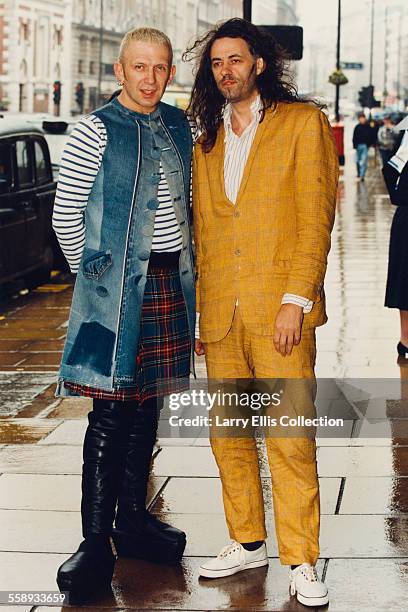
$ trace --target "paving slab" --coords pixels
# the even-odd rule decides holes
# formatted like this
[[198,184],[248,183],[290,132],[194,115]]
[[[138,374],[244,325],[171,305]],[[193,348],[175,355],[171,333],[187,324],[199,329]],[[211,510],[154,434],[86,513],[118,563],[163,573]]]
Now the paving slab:
[[36,445],[29,444],[25,445],[9,445],[0,450],[0,472],[11,473],[44,474],[82,474],[82,456],[81,447],[69,445],[64,446],[58,445]]
[[408,558],[402,559],[330,559],[327,570],[326,579],[330,594],[329,611],[343,612],[358,610],[358,612],[401,612],[408,609],[408,590],[407,586],[408,568]]
[[[288,569],[280,564],[278,560],[271,559],[268,567],[245,571],[245,580],[239,575],[214,581],[198,578],[198,570],[202,559],[184,557],[180,566],[175,567],[161,566],[137,560],[127,560],[121,559],[116,563],[111,594],[80,607],[37,607],[36,612],[72,610],[92,612],[108,609],[119,611],[138,611],[159,610],[163,612],[171,610],[196,611],[205,610],[209,611],[222,610],[277,612],[282,611],[304,612],[305,608],[298,603],[295,598],[288,595]],[[43,560],[44,555],[33,554],[24,560],[24,571],[29,573],[33,564],[38,564],[32,580],[45,585],[51,585],[58,566],[64,559],[64,555],[50,555]],[[10,568],[20,562],[21,555],[9,553],[4,561],[0,555],[0,568],[8,562]],[[321,574],[323,564],[320,560],[317,571]],[[314,608],[307,608],[313,612]]]
[[0,371],[6,366],[11,366],[15,367],[19,364],[25,360],[25,354],[21,352],[11,352],[7,353],[3,351],[0,355]]
[[[396,457],[400,468],[399,475],[408,475],[408,447],[366,447],[338,447],[322,447],[318,449],[318,463],[319,475],[331,477],[338,476],[390,476],[394,474]],[[182,477],[186,476],[209,477],[218,476],[218,471],[209,446],[194,446],[192,447],[183,447],[181,452],[175,447],[169,447],[163,448],[156,458],[154,464],[154,471],[155,475],[176,476]],[[261,472],[267,475],[267,465],[263,468],[261,464]]]
[[22,342],[21,340],[13,340],[5,339],[1,338],[0,347],[0,352],[3,353],[14,352],[18,352],[28,347],[31,341]]
[[0,523],[2,527],[0,534],[0,551],[7,552],[19,552],[68,553],[75,551],[81,539],[81,518],[79,512],[70,512],[23,510],[0,510]]
[[390,399],[382,398],[374,398],[367,400],[356,402],[356,408],[368,419],[382,419],[386,418],[391,419],[406,418],[408,411],[408,398],[403,397],[401,398],[394,398]]
[[6,444],[32,444],[41,440],[57,428],[61,423],[61,421],[55,420],[36,419],[14,418],[15,419],[4,420],[0,420],[0,442]]
[[[194,514],[200,514],[204,511],[209,514],[223,514],[222,490],[220,478],[171,478],[156,499],[152,509],[166,512]],[[319,480],[321,496],[321,513],[326,514],[334,514],[339,493],[341,478],[324,478]],[[264,501],[266,511],[273,511],[271,478],[262,478]]]
[[[408,556],[408,519],[404,517],[394,517],[362,515],[322,515],[321,520],[321,529],[320,550],[321,557],[364,558],[376,557],[385,558],[400,558]],[[229,538],[224,517],[218,514],[177,514],[162,512],[157,512],[160,518],[187,532],[187,542],[186,555],[191,556],[209,556],[218,554],[222,546],[229,542]],[[275,537],[275,533],[273,517],[271,512],[267,512],[266,517],[268,554],[272,557],[278,557]]]
[[218,476],[218,470],[210,447],[184,447],[180,448],[168,446],[163,448],[153,461],[153,474],[159,476],[181,476],[211,477]]
[[353,436],[358,438],[369,439],[371,438],[376,439],[387,439],[395,445],[408,445],[408,419],[375,419],[371,418],[370,420],[357,421]]
[[61,353],[64,347],[64,338],[59,340],[35,340],[26,344],[24,349],[30,352],[53,351],[57,351]]
[[[12,474],[3,474],[0,478],[0,509],[36,510],[69,512],[80,511],[81,493],[81,475]],[[147,504],[151,503],[166,482],[166,477],[152,477],[149,482]]]
[[370,515],[322,515],[321,520],[321,536],[320,540],[321,556],[327,558],[337,557],[352,558],[399,558],[408,557],[408,519],[404,517],[393,517]]
[[50,418],[73,419],[82,419],[86,418],[88,413],[92,410],[92,399],[80,397],[71,397],[62,399],[58,405],[48,416]]
[[[0,580],[1,590],[14,590],[57,591],[58,589],[55,578],[57,569],[67,556],[60,554],[52,554],[21,552],[0,552]],[[20,607],[14,607],[12,612],[20,612]],[[1,606],[0,610],[4,612]]]
[[[160,567],[134,560],[128,561],[120,560],[117,565],[113,585],[116,605],[122,606],[124,609],[153,610],[165,608],[175,610],[242,610],[287,610],[300,611],[305,609],[294,598],[290,598],[288,592],[288,569],[280,565],[279,560],[270,560],[270,566],[244,572],[245,578],[239,574],[226,579],[212,580],[198,579],[198,569],[202,559],[185,558],[180,568]],[[318,571],[322,569],[323,564],[319,563]],[[99,605],[103,609],[103,601]]]
[[60,352],[53,352],[50,351],[46,352],[26,352],[21,354],[22,361],[22,365],[26,368],[30,366],[48,366],[53,368],[60,365],[61,360],[61,356]]
[[19,605],[17,609],[16,606],[12,605],[12,606],[5,605],[4,607],[2,604],[1,608],[1,612],[32,612],[32,606],[21,606]]
[[334,447],[326,447],[318,449],[318,468],[320,476],[392,476],[396,473],[401,476],[408,475],[408,447],[388,447],[354,447],[350,448]]
[[11,371],[13,372],[0,372],[0,416],[5,417],[14,416],[21,412],[25,406],[31,403],[36,397],[47,389],[55,380],[55,375],[51,373],[30,373]]
[[340,509],[340,514],[372,514],[391,515],[408,514],[408,477],[378,477],[356,478],[348,477],[345,482],[343,494]]
[[[67,444],[71,445],[82,446],[88,422],[87,420],[81,419],[82,420],[77,419],[73,420],[66,420],[62,423],[48,435],[41,440],[40,444],[46,445],[51,444],[60,444],[64,445]],[[47,421],[49,419],[43,419]]]

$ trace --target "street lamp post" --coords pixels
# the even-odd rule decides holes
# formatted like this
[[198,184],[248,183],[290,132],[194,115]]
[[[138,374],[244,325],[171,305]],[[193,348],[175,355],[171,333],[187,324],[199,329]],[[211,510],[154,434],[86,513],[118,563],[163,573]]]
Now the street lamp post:
[[[371,0],[371,23],[370,46],[370,58],[369,81],[369,86],[372,87],[373,85],[373,63],[374,41],[374,16],[375,4],[375,0]],[[371,101],[369,111],[369,118],[371,121],[371,107],[372,103]]]
[[[340,71],[341,67],[340,58],[340,52],[341,30],[341,0],[338,0],[338,7],[337,30],[337,36],[336,59],[336,70]],[[335,88],[335,121],[338,123],[340,120],[339,106],[340,96],[340,83],[336,83]]]
[[251,23],[252,19],[252,0],[243,0],[243,18]]
[[102,63],[103,41],[103,26],[104,0],[100,0],[100,13],[99,36],[99,58],[98,62],[99,66],[98,77],[98,85],[97,89],[98,93],[98,107],[101,103],[102,75]]
[[387,80],[388,74],[388,37],[389,33],[388,22],[388,7],[385,7],[385,31],[384,54],[384,75],[383,92],[383,106],[385,109],[387,100],[388,92],[388,78]]
[[374,29],[374,0],[371,0],[371,25],[370,46],[370,59],[369,80],[369,85],[372,85],[373,77],[373,61]]

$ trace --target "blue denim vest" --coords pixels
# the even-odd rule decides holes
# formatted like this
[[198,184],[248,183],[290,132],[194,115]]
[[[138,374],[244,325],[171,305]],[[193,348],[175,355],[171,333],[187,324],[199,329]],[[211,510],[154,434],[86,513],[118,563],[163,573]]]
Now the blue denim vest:
[[90,195],[85,214],[86,239],[75,286],[66,341],[62,359],[56,395],[73,395],[63,384],[64,380],[87,385],[109,391],[134,385],[135,363],[139,340],[141,310],[154,228],[155,212],[159,204],[157,198],[160,159],[167,179],[183,241],[179,267],[181,284],[186,306],[192,343],[194,346],[195,309],[194,269],[190,227],[190,183],[192,140],[190,127],[183,112],[162,102],[151,115],[143,115],[127,109],[116,99],[93,113],[103,121],[107,134],[107,143],[101,166]]

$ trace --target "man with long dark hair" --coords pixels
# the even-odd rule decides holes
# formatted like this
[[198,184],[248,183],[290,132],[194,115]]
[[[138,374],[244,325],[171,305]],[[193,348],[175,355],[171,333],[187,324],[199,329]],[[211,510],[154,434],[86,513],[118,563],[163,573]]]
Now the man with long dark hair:
[[[301,415],[313,412],[315,392],[315,327],[327,322],[323,286],[335,208],[338,165],[336,149],[326,117],[316,105],[300,100],[286,70],[283,52],[267,33],[242,19],[232,19],[218,26],[195,43],[185,54],[185,59],[196,58],[197,68],[189,111],[203,133],[194,151],[193,188],[194,230],[197,255],[197,295],[200,313],[200,340],[196,340],[196,353],[205,355],[209,379],[250,379],[268,381],[293,378],[307,381],[294,409]],[[290,565],[291,594],[304,604],[314,606],[328,603],[327,587],[318,579],[315,567],[319,554],[319,490],[316,465],[316,446],[314,437],[266,437],[266,444],[273,485],[275,521],[281,564]],[[200,568],[201,577],[216,578],[268,564],[262,491],[255,437],[221,437],[212,427],[211,444],[221,476],[225,512],[232,543],[223,548],[217,558],[206,562]]]

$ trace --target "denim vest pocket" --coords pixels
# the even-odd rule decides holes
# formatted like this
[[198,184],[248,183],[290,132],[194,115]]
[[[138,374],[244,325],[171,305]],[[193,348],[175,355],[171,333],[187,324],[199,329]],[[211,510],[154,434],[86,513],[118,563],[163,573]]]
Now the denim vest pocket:
[[112,258],[111,251],[107,251],[103,252],[98,252],[89,257],[85,258],[82,264],[83,275],[85,278],[99,280],[104,273],[112,264]]

